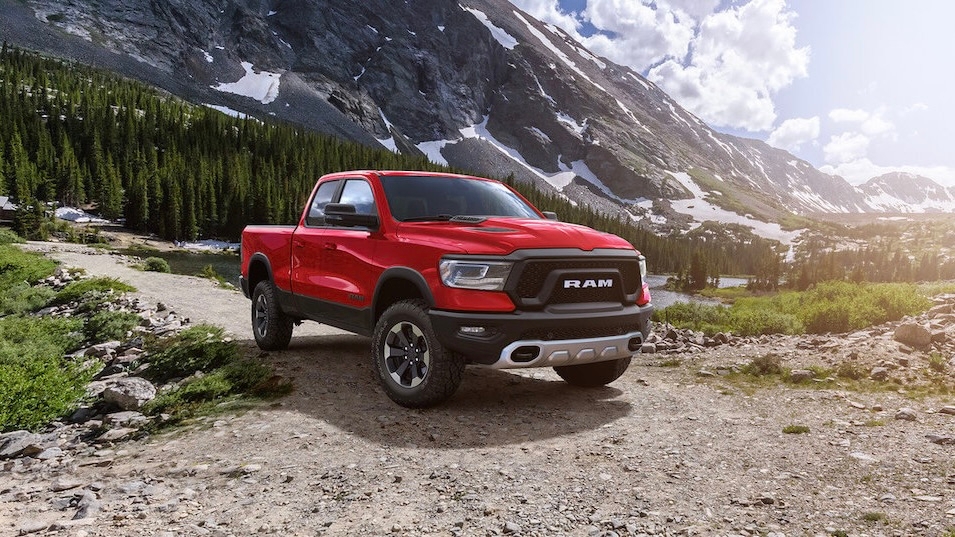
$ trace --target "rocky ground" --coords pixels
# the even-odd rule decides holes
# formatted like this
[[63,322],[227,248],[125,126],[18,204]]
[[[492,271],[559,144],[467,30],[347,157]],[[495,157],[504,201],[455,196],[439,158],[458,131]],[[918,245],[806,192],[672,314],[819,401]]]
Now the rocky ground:
[[[642,535],[955,535],[955,385],[953,297],[944,297],[929,315],[850,334],[827,336],[707,339],[657,326],[657,339],[618,382],[597,390],[571,389],[549,370],[505,372],[469,368],[459,393],[443,407],[411,411],[394,405],[375,384],[368,358],[369,340],[312,324],[297,328],[290,350],[263,356],[296,387],[292,396],[248,409],[229,408],[187,427],[135,441],[74,442],[76,436],[52,430],[41,451],[0,460],[0,534],[115,535]],[[32,244],[68,265],[126,280],[141,291],[130,299],[149,306],[162,301],[183,323],[205,321],[225,327],[250,354],[257,355],[248,330],[249,302],[240,294],[199,278],[134,271],[118,256],[69,245]],[[759,375],[776,365],[784,368],[780,374]]]

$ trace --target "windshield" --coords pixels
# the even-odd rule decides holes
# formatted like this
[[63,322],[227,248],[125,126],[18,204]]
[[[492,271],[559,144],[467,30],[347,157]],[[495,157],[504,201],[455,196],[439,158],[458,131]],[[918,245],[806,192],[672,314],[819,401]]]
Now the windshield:
[[454,217],[466,216],[489,217],[507,217],[541,219],[536,210],[504,185],[497,182],[445,176],[382,176],[381,180],[390,209],[394,218],[399,221],[448,220]]

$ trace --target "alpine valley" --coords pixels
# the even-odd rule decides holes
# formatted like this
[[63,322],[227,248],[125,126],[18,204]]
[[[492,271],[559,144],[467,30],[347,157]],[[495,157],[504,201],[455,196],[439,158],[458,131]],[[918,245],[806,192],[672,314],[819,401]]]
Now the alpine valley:
[[955,189],[947,189],[927,178],[896,174],[879,177],[858,188],[762,141],[728,135],[713,130],[638,73],[592,54],[556,27],[539,22],[505,0],[204,0],[0,0],[0,39],[10,44],[109,70],[152,84],[194,103],[204,104],[229,114],[282,120],[370,146],[379,146],[479,174],[527,181],[608,213],[622,214],[659,231],[687,230],[706,220],[747,225],[763,236],[789,242],[796,234],[782,225],[794,214],[955,211]]

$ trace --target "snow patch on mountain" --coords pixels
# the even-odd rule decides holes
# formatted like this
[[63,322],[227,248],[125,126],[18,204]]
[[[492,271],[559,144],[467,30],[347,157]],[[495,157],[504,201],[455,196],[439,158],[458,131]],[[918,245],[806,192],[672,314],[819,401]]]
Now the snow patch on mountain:
[[475,16],[490,32],[495,39],[506,49],[513,50],[518,44],[518,40],[509,34],[503,29],[493,24],[484,12],[476,9],[463,6],[461,8]]
[[268,104],[272,102],[278,97],[280,86],[281,74],[264,71],[255,72],[251,62],[240,62],[246,74],[236,82],[220,84],[212,87],[218,91],[235,94],[252,98],[264,104]]
[[779,224],[762,222],[747,215],[741,215],[721,208],[708,202],[705,198],[706,194],[686,172],[668,172],[688,190],[694,195],[693,199],[671,200],[671,207],[677,212],[691,216],[696,223],[693,227],[697,227],[701,222],[712,221],[744,225],[753,229],[756,234],[763,237],[776,240],[787,245],[791,245],[794,239],[799,236],[802,230],[792,231],[784,231]]

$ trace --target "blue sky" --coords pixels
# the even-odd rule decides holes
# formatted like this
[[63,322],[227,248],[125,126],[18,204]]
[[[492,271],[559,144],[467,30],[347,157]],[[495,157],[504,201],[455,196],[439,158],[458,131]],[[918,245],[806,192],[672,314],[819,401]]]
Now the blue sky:
[[955,17],[955,2],[944,0],[736,0],[511,0],[515,5],[544,21],[563,27],[594,52],[640,72],[717,130],[763,140],[789,151],[826,172],[841,175],[855,185],[888,171],[906,171],[926,176],[946,185],[955,185],[955,108],[951,103],[955,88],[955,32],[950,28]]

